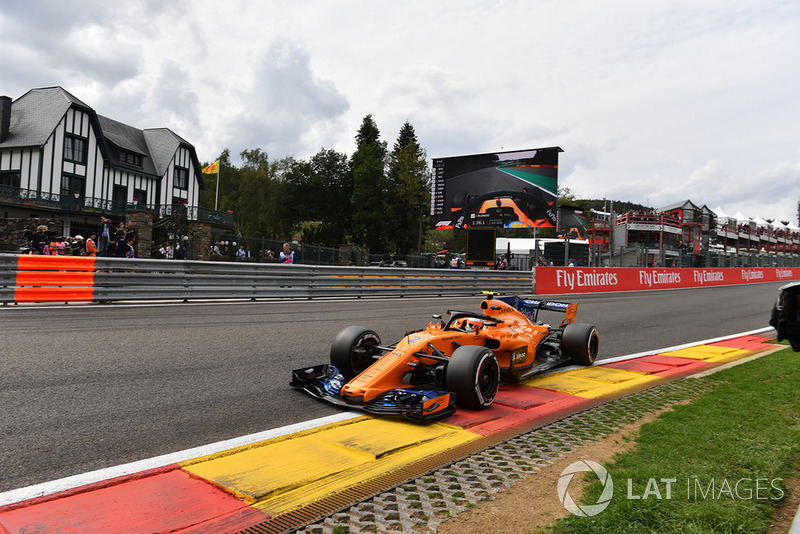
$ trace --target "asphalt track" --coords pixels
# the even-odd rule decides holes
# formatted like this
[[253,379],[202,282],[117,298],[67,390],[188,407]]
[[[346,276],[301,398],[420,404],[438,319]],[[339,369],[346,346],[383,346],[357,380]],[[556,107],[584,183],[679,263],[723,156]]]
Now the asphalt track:
[[[245,435],[340,412],[287,387],[290,369],[326,361],[330,340],[341,327],[356,323],[376,329],[387,342],[427,323],[431,313],[443,313],[447,308],[475,309],[479,298],[269,302],[152,306],[117,306],[75,305],[55,307],[5,307],[0,310],[3,340],[0,350],[0,474],[0,492]],[[595,323],[601,333],[601,359],[727,335],[764,327],[780,283],[731,287],[606,295],[579,296],[579,321]]]

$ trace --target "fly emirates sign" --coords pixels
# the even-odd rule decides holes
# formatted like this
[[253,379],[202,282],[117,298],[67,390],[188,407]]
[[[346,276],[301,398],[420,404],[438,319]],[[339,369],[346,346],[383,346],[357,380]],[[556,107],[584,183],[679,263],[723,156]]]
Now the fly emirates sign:
[[692,269],[680,268],[670,269],[614,268],[547,267],[536,267],[535,272],[536,294],[584,293],[684,288],[795,280],[800,279],[800,268],[738,268]]
[[587,270],[580,268],[570,268],[560,269],[556,269],[556,283],[559,288],[580,292],[582,288],[589,287],[600,288],[618,285],[618,277],[616,272],[612,272],[608,270]]

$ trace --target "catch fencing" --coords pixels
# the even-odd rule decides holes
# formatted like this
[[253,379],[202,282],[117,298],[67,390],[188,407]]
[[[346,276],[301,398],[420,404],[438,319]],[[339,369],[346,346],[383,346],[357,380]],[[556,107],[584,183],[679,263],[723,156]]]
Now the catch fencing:
[[316,298],[333,298],[477,295],[485,290],[506,294],[530,294],[532,277],[530,271],[509,271],[326,266],[249,263],[25,255],[0,255],[0,303],[43,302],[57,302],[178,301],[231,299]]

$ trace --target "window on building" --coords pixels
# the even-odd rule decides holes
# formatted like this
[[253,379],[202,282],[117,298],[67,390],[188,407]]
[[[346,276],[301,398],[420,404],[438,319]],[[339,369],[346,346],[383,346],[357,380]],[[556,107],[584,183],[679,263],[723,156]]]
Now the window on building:
[[172,199],[172,213],[180,215],[186,218],[187,214],[187,200],[182,198],[173,196]]
[[60,199],[62,203],[63,208],[79,210],[83,207],[85,198],[85,180],[83,177],[71,175],[62,175],[61,191],[61,195]]
[[86,152],[86,139],[69,134],[65,136],[64,160],[80,164],[85,164],[87,155]]
[[133,203],[137,205],[145,205],[147,202],[147,194],[146,190],[142,189],[137,189],[135,188],[133,192]]
[[112,192],[112,211],[120,211],[124,210],[127,204],[127,187],[122,185],[114,185]]
[[19,197],[21,194],[20,187],[21,181],[19,172],[16,171],[12,172],[0,172],[0,197]]
[[174,182],[174,186],[179,189],[188,190],[189,178],[189,172],[187,168],[179,167],[175,167]]
[[139,167],[142,167],[143,159],[142,155],[133,153],[132,152],[122,151],[120,157],[122,163],[124,163]]
[[19,188],[21,183],[20,174],[17,170],[12,172],[0,172],[0,186]]

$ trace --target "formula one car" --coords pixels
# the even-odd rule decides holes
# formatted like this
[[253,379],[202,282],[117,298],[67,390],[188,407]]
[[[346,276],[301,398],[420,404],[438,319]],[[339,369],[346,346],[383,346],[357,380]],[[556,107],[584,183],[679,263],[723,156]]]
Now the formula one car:
[[461,191],[456,192],[451,200],[450,209],[454,220],[449,221],[442,221],[437,225],[438,229],[454,228],[459,229],[477,225],[481,219],[491,222],[490,226],[500,224],[507,228],[553,226],[556,222],[556,216],[552,203],[546,202],[542,191],[538,189],[523,190],[496,190],[473,197],[469,192]]
[[[599,335],[594,325],[574,322],[578,304],[524,299],[517,296],[500,297],[495,293],[486,293],[486,298],[480,302],[480,312],[449,310],[446,322],[440,314],[424,329],[410,333],[394,344],[384,346],[376,332],[359,326],[349,326],[338,333],[331,346],[330,363],[294,370],[290,385],[331,403],[372,413],[399,415],[416,422],[436,421],[455,412],[456,406],[468,409],[484,409],[493,404],[501,382],[514,383],[569,361],[582,365],[591,365],[598,355]],[[557,327],[539,321],[540,310],[563,313],[564,317]]]

